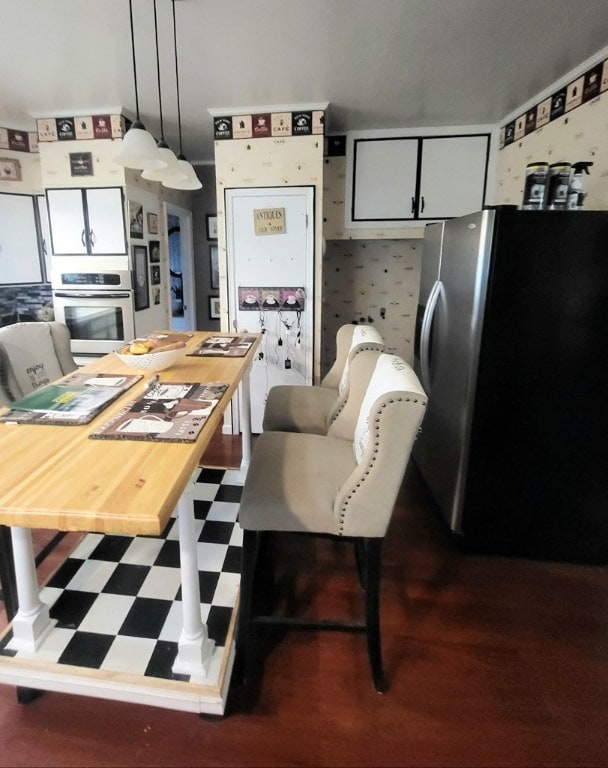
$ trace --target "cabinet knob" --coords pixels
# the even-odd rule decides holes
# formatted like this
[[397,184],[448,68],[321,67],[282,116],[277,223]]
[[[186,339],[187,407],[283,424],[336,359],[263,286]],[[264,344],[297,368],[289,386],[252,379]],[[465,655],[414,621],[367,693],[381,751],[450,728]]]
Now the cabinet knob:
[[85,230],[83,228],[81,235],[81,241],[83,246],[86,246],[85,234]]
[[412,197],[411,200],[411,213],[414,214],[415,214],[415,197]]
[[421,198],[421,213],[424,212],[425,204],[425,199],[423,195]]

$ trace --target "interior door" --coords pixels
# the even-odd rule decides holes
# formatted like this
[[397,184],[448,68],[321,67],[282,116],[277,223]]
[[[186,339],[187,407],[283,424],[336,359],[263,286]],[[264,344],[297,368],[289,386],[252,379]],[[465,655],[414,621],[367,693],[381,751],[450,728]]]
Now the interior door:
[[[270,387],[280,384],[312,384],[313,366],[313,345],[314,187],[291,187],[287,188],[266,188],[234,189],[226,191],[226,235],[228,266],[229,330],[262,333],[262,344],[251,374],[252,432],[261,433],[264,406]],[[237,419],[233,417],[233,431],[238,431]]]

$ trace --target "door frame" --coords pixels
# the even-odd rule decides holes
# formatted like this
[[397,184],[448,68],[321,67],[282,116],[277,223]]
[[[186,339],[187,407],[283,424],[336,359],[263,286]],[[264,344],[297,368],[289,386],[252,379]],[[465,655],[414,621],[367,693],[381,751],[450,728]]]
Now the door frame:
[[[196,297],[194,263],[192,211],[166,201],[163,204],[167,243],[167,272],[170,279],[168,218],[169,214],[176,216],[180,219],[180,236],[184,315],[184,325],[186,330],[196,330],[197,325],[196,316]],[[169,312],[172,323],[172,318],[170,288],[169,289]]]

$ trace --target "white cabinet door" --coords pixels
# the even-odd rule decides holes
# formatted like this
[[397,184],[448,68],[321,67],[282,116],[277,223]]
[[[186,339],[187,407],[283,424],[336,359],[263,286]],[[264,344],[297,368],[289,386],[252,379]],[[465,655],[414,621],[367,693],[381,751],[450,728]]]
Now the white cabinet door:
[[82,255],[87,254],[87,243],[84,210],[81,189],[47,189],[47,195],[48,209],[51,231],[52,253],[56,255]]
[[90,249],[91,254],[99,254],[110,255],[127,253],[127,246],[125,232],[122,189],[117,188],[93,188],[85,190],[89,229]]
[[127,254],[127,246],[125,230],[123,196],[121,187],[112,188],[66,189],[47,189],[48,210],[52,237],[52,252],[56,255],[83,255],[88,254],[103,255]]
[[0,284],[42,283],[42,275],[33,196],[7,193],[0,195]]
[[488,136],[470,136],[425,138],[422,143],[421,179],[418,217],[425,219],[442,219],[461,216],[481,210],[483,206],[488,145]]
[[352,221],[379,222],[390,220],[409,220],[415,217],[415,205],[418,147],[418,139],[394,138],[396,139],[381,139],[357,140],[354,145],[354,161],[352,203]]

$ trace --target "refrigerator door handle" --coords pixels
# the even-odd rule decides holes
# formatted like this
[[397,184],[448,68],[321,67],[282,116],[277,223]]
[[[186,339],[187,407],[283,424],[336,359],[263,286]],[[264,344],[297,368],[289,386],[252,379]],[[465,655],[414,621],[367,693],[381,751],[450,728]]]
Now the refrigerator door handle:
[[420,358],[421,366],[422,384],[427,393],[430,394],[430,338],[434,315],[442,286],[441,281],[437,280],[431,289],[424,313],[422,323],[420,341]]

